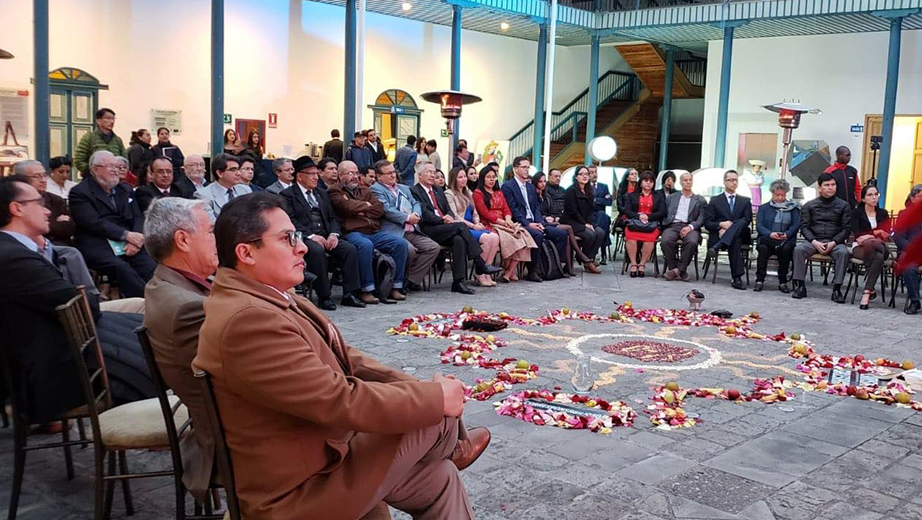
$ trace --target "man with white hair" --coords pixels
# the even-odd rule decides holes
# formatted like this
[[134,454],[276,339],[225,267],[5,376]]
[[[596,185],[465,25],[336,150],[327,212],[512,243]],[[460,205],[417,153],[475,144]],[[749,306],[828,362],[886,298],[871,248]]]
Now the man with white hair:
[[25,176],[31,185],[41,194],[43,201],[42,205],[52,212],[49,219],[50,230],[45,236],[54,243],[60,245],[71,245],[74,232],[74,224],[70,217],[66,201],[62,198],[47,191],[48,179],[44,165],[40,162],[35,160],[26,160],[15,164],[13,168],[13,174]]
[[191,370],[191,363],[197,352],[199,330],[205,318],[203,303],[211,292],[211,283],[206,279],[217,270],[218,261],[213,222],[205,210],[205,201],[165,197],[154,201],[147,212],[144,228],[146,246],[158,265],[144,292],[148,308],[144,321],[157,364],[165,381],[187,407],[194,422],[193,436],[186,435],[180,441],[184,468],[183,483],[200,500],[204,500],[211,478],[214,457],[213,438],[209,429],[200,387]]
[[182,170],[193,185],[195,190],[205,187],[207,183],[205,179],[206,168],[204,160],[201,155],[195,154],[184,157],[184,162]]
[[295,172],[292,160],[288,158],[280,158],[273,161],[272,166],[277,179],[273,184],[269,185],[265,190],[271,193],[279,194],[284,190],[291,186],[294,180]]
[[75,223],[75,245],[83,255],[89,267],[105,275],[118,286],[121,295],[129,297],[139,297],[143,295],[144,285],[151,278],[156,265],[145,250],[143,230],[144,218],[129,186],[119,180],[117,159],[111,152],[100,150],[91,156],[89,162],[90,174],[79,184],[71,190],[69,200],[71,215]]

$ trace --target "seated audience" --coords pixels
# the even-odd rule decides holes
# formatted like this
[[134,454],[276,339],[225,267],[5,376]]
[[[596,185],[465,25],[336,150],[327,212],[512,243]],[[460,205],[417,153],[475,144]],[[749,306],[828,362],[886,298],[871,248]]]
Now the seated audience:
[[209,183],[205,179],[206,169],[205,162],[201,155],[196,154],[192,154],[184,158],[183,171],[184,175],[188,178],[192,185],[192,197],[196,191],[204,187]]
[[[345,234],[343,238],[354,245],[358,253],[361,288],[364,293],[362,299],[366,304],[387,303],[406,300],[406,296],[401,291],[405,277],[408,252],[407,242],[391,234],[381,232],[380,218],[384,215],[383,205],[371,191],[358,183],[358,168],[355,163],[349,160],[345,160],[338,165],[339,182],[329,188],[328,192],[330,201]],[[375,289],[373,258],[375,249],[390,256],[396,264],[393,287],[390,294],[380,294],[378,299],[372,294]]]
[[665,260],[665,267],[664,278],[668,281],[679,279],[686,282],[690,280],[690,276],[687,271],[700,242],[700,231],[705,221],[707,202],[703,196],[692,193],[693,175],[687,171],[680,177],[681,191],[672,194],[666,198],[666,216],[662,223],[661,245]]
[[[555,246],[561,259],[566,258],[567,253],[568,235],[565,231],[549,226],[544,226],[545,222],[535,188],[529,181],[529,172],[530,162],[526,157],[518,157],[513,160],[514,178],[502,184],[502,191],[505,201],[508,205],[514,221],[520,224],[532,237],[539,251],[545,239],[550,240]],[[527,280],[537,282],[543,281],[537,271],[540,254],[534,254],[531,258]]]
[[491,275],[501,272],[500,268],[487,264],[481,256],[482,250],[478,241],[474,238],[466,224],[452,212],[442,189],[434,185],[434,166],[430,163],[421,166],[418,175],[419,183],[411,188],[411,192],[419,203],[422,210],[420,225],[422,232],[441,245],[452,248],[452,272],[453,276],[452,291],[464,294],[474,294],[474,290],[469,287],[465,281],[467,277],[467,260],[473,260],[476,275]]
[[215,273],[218,263],[213,224],[205,209],[205,201],[173,197],[154,199],[146,216],[144,231],[148,250],[158,265],[151,280],[146,284],[144,296],[148,306],[144,322],[155,358],[163,379],[188,409],[193,422],[193,435],[184,435],[179,439],[183,464],[183,483],[200,501],[204,500],[211,482],[214,457],[214,443],[199,382],[194,378],[191,365],[196,354],[200,328],[205,318],[203,304],[211,291],[211,283],[206,279]]
[[321,309],[329,311],[337,309],[331,298],[332,292],[329,275],[330,264],[327,255],[331,257],[339,267],[342,273],[343,297],[340,304],[347,306],[363,308],[366,304],[361,300],[358,252],[352,244],[345,240],[340,240],[341,228],[329,199],[327,191],[319,188],[319,171],[310,156],[303,156],[295,160],[296,182],[280,194],[284,202],[284,208],[297,231],[301,233],[308,251],[305,256],[306,270],[316,277],[313,287],[317,293],[318,305]]
[[884,209],[878,206],[880,194],[875,184],[868,184],[863,187],[861,193],[861,204],[852,212],[850,228],[855,238],[852,251],[852,257],[863,261],[866,269],[865,285],[859,308],[865,310],[869,308],[869,302],[877,297],[875,286],[882,272],[884,263],[889,256],[889,249],[887,245],[891,237],[891,226],[889,213]]
[[440,170],[436,169],[435,172],[435,185],[443,189],[446,189],[446,179],[444,173]]
[[666,170],[662,175],[660,183],[661,187],[658,191],[663,195],[664,199],[668,199],[668,197],[677,191],[675,188],[676,180],[676,176],[674,172],[670,170]]
[[[481,221],[479,214],[474,208],[474,202],[472,194],[467,185],[467,176],[462,168],[452,168],[449,172],[449,188],[444,192],[452,214],[464,216],[462,220],[468,227],[471,233],[478,241],[482,249],[481,256],[487,264],[493,263],[500,246],[500,238],[498,234],[490,231]],[[478,285],[486,287],[497,285],[490,276],[485,275],[475,275]]]
[[559,221],[559,217],[563,214],[564,206],[565,189],[560,185],[562,175],[560,169],[552,168],[547,176],[546,185],[542,199],[542,212],[546,218],[550,217],[556,219],[555,222]]
[[16,163],[13,168],[13,175],[21,175],[27,178],[29,183],[41,194],[43,200],[41,204],[51,212],[49,219],[50,231],[44,236],[56,245],[72,245],[75,225],[70,215],[67,203],[64,199],[47,191],[48,181],[44,167],[39,161],[27,160]]
[[779,291],[786,294],[790,292],[787,282],[789,269],[797,239],[797,235],[801,224],[801,211],[795,202],[785,199],[790,188],[790,184],[785,179],[776,179],[770,186],[772,197],[771,201],[763,204],[758,208],[756,227],[759,236],[757,246],[758,257],[756,279],[754,291],[762,291],[767,272],[768,261],[771,256],[777,256],[778,264],[778,271]]
[[471,167],[466,168],[468,179],[468,185],[476,187],[478,183],[479,176],[479,172],[476,167],[471,166]]
[[346,343],[339,329],[307,300],[289,292],[303,280],[303,256],[307,251],[275,195],[262,193],[230,202],[217,221],[215,231],[220,265],[206,309],[193,370],[205,370],[211,375],[230,453],[237,468],[237,489],[244,518],[361,518],[382,501],[421,518],[473,519],[471,507],[458,472],[478,458],[490,441],[490,432],[482,428],[466,431],[460,418],[464,408],[462,382],[437,375],[425,382],[371,359]]
[[250,154],[245,154],[239,157],[240,178],[243,185],[249,187],[253,193],[257,192],[264,191],[262,187],[252,182],[256,171],[256,159]]
[[372,164],[364,167],[360,168],[358,178],[359,183],[362,187],[369,188],[375,184],[376,180],[376,171]]
[[424,280],[440,252],[440,245],[422,233],[419,225],[421,220],[422,210],[419,201],[414,198],[408,186],[398,183],[398,175],[395,165],[386,160],[379,160],[374,166],[377,173],[377,182],[371,186],[371,190],[383,205],[384,214],[380,221],[381,231],[405,239],[408,244],[408,270],[404,288],[410,291],[422,291]]
[[616,206],[620,215],[614,226],[617,229],[624,229],[628,217],[625,210],[628,193],[629,194],[639,189],[638,182],[639,174],[636,169],[632,168],[625,173],[620,183],[616,196]]
[[211,168],[216,180],[195,192],[195,197],[207,201],[206,210],[214,221],[219,216],[222,208],[226,203],[235,198],[252,192],[249,186],[241,184],[240,161],[237,157],[226,154],[218,154],[211,160]]
[[133,196],[130,186],[118,180],[117,158],[105,150],[93,153],[89,162],[90,174],[79,184],[71,190],[69,204],[72,218],[75,224],[75,245],[83,255],[89,268],[109,277],[117,286],[121,295],[129,297],[142,297],[145,283],[151,278],[156,265],[144,248],[143,224],[144,218],[137,201]]
[[319,162],[317,166],[319,170],[319,178],[318,185],[321,189],[326,190],[331,186],[338,182],[338,162],[330,158],[324,158]]
[[574,173],[574,183],[566,190],[564,210],[563,214],[560,218],[560,222],[564,225],[570,226],[574,234],[581,239],[582,264],[585,271],[595,274],[602,273],[592,260],[604,242],[608,227],[603,228],[593,224],[593,215],[596,210],[598,197],[594,197],[598,190],[593,190],[590,180],[590,168],[581,165],[577,167]]
[[181,167],[184,162],[184,156],[180,148],[170,142],[170,130],[166,127],[161,127],[157,129],[157,136],[158,140],[157,144],[151,147],[154,156],[164,156],[169,158],[174,168],[174,178],[178,179],[181,178]]
[[[631,277],[645,277],[645,266],[654,252],[656,242],[660,234],[659,224],[667,215],[666,203],[661,194],[654,192],[655,178],[651,171],[644,171],[639,178],[639,189],[627,195],[625,202],[625,213],[628,218],[625,231],[626,251],[630,264],[629,271]],[[641,256],[639,262],[637,256],[638,242],[641,242]]]
[[[611,239],[610,235],[611,223],[611,218],[607,212],[607,208],[613,207],[613,199],[607,184],[598,182],[598,167],[594,164],[588,165],[589,173],[590,188],[594,198],[594,210],[592,220],[593,227],[604,229],[603,242],[600,248],[607,248],[611,246]],[[603,257],[607,254],[603,252]]]
[[278,194],[291,186],[293,182],[295,171],[291,159],[285,158],[280,158],[273,160],[272,167],[277,179],[274,183],[270,184],[265,190],[271,193]]
[[58,196],[65,200],[68,199],[70,191],[77,183],[70,180],[72,167],[72,162],[69,157],[59,156],[51,158],[49,165],[51,182],[48,184],[47,189],[50,193]]
[[174,169],[168,157],[164,156],[158,156],[153,159],[149,168],[149,183],[139,187],[135,190],[135,196],[141,211],[145,212],[153,200],[164,197],[169,197],[192,198],[192,195],[187,196],[185,192],[176,186],[173,181]]
[[[41,205],[42,198],[23,176],[13,175],[0,180],[0,327],[4,332],[3,344],[5,353],[23,372],[12,374],[12,383],[24,390],[30,423],[48,423],[60,418],[63,413],[84,404],[84,396],[65,330],[54,310],[79,294],[78,287],[63,277],[77,267],[76,263],[64,263],[57,247],[50,247],[43,237],[49,231],[48,220],[50,212]],[[140,324],[141,315],[122,311],[138,311],[137,298],[118,302],[125,305],[100,304],[98,292],[87,290],[87,299],[96,323],[113,398],[118,404],[153,397],[155,392],[140,346],[131,331]],[[90,278],[84,267],[81,279]]]
[[483,167],[479,177],[478,184],[472,196],[476,211],[485,228],[494,232],[499,236],[503,271],[500,281],[506,283],[518,280],[517,267],[520,262],[531,262],[532,250],[538,248],[532,236],[519,224],[513,221],[513,217],[502,191],[498,187],[497,170],[491,166]]
[[147,177],[147,168],[145,168],[144,173],[141,177],[135,178],[134,174],[130,171],[129,167],[128,158],[121,156],[116,156],[118,176],[121,182],[125,182],[133,188],[146,184],[148,182]]
[[[585,256],[571,226],[559,223],[564,211],[564,202],[565,190],[560,186],[561,174],[560,169],[552,168],[550,174],[545,178],[544,172],[538,172],[530,179],[535,187],[541,202],[541,209],[547,225],[555,226],[568,233],[568,252],[572,253],[567,255],[565,273],[573,277],[572,259],[574,255],[581,263],[594,262],[594,259]],[[602,263],[607,263],[603,254]]]
[[[920,301],[920,281],[918,269],[919,265],[915,263],[903,263],[902,256],[912,242],[922,236],[922,223],[913,227],[905,229],[897,225],[898,230],[894,234],[893,239],[900,253],[900,266],[903,270],[901,276],[906,288],[909,301],[904,310],[906,314],[913,315],[918,314],[922,308]],[[922,204],[922,184],[916,184],[912,188],[905,204],[907,209],[914,204]],[[904,209],[898,216],[897,222],[907,218],[908,212]]]
[[727,170],[723,177],[725,192],[712,198],[707,207],[705,226],[709,233],[708,246],[708,254],[712,262],[716,262],[718,251],[725,249],[728,253],[730,264],[732,280],[731,287],[743,291],[746,287],[742,280],[745,269],[742,257],[742,247],[751,243],[752,208],[750,199],[736,193],[739,182],[738,173],[734,170]]
[[832,257],[835,265],[832,300],[838,303],[845,303],[846,299],[841,289],[849,262],[849,251],[844,243],[850,234],[851,208],[848,202],[836,196],[836,181],[830,173],[823,173],[818,177],[819,196],[803,206],[801,217],[801,233],[806,240],[795,247],[794,254],[794,264],[793,283],[795,287],[791,297],[800,299],[807,296],[805,283],[807,260],[816,253]]

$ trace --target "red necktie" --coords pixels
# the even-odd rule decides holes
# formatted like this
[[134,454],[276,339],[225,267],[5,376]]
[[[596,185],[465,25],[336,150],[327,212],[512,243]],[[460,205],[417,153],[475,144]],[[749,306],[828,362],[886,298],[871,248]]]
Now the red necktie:
[[436,212],[440,217],[444,217],[444,215],[441,210],[439,206],[436,198],[434,193],[434,189],[430,188],[429,193],[431,201]]

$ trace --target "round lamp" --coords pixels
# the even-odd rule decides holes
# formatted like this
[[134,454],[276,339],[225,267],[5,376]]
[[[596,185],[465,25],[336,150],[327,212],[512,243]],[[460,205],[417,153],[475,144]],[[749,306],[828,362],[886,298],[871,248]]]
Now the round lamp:
[[613,138],[609,136],[598,136],[590,141],[588,147],[588,152],[591,159],[600,162],[605,162],[615,157],[617,150],[617,144]]

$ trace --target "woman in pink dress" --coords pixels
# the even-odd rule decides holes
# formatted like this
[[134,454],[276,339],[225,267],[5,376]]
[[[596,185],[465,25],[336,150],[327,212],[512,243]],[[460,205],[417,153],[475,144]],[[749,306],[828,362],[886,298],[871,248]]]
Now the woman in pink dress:
[[[661,193],[655,193],[653,189],[655,182],[654,173],[645,170],[640,176],[639,181],[640,189],[628,194],[625,201],[625,213],[628,219],[625,231],[626,249],[630,265],[630,277],[645,277],[645,265],[650,258],[655,248],[655,243],[660,234],[659,224],[662,219],[666,217],[667,211],[665,200]],[[642,242],[640,262],[637,256],[638,242]]]

